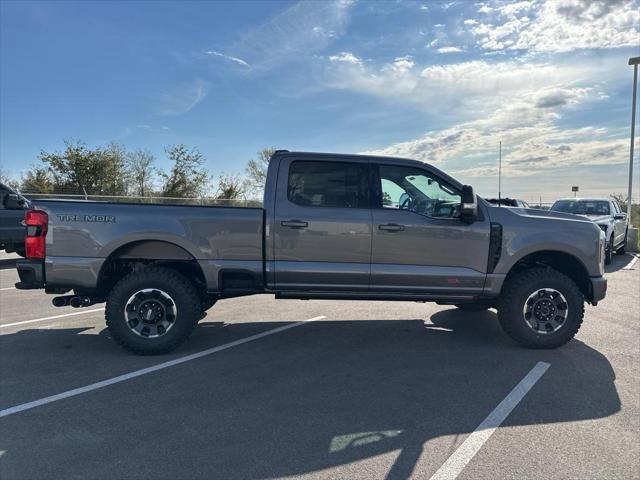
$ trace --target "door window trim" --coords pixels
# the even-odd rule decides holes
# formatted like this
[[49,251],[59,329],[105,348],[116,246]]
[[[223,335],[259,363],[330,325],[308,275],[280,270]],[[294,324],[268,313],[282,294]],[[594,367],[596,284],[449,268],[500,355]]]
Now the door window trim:
[[425,173],[425,175],[433,179],[446,186],[462,198],[462,192],[458,189],[428,169],[418,166],[412,166],[393,164],[383,163],[372,163],[371,166],[373,184],[371,198],[371,210],[398,211],[404,211],[419,216],[419,217],[434,220],[452,221],[461,222],[460,217],[435,217],[419,213],[406,209],[403,210],[399,209],[384,208],[382,201],[382,188],[380,170],[381,166],[393,168],[414,168]]

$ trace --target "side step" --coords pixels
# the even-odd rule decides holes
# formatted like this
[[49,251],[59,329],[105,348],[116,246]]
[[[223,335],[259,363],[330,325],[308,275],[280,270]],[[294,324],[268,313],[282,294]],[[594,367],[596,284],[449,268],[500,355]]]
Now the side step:
[[473,301],[479,297],[476,295],[454,295],[432,294],[409,294],[387,293],[356,292],[352,293],[348,292],[298,291],[280,291],[275,293],[276,299],[294,299],[309,300],[313,299],[336,300],[358,300],[381,301],[405,301],[428,302],[449,303],[457,303],[467,301]]

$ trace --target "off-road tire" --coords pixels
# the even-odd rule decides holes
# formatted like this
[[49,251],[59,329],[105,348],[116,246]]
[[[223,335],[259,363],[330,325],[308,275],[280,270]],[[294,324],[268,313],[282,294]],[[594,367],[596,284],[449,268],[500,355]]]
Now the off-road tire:
[[207,311],[213,307],[217,302],[218,299],[214,299],[205,297],[203,297],[201,301],[201,307],[200,305],[201,310],[198,321],[199,322],[204,319],[207,315]]
[[[201,306],[200,297],[192,283],[183,275],[172,269],[159,267],[150,267],[129,274],[122,278],[113,288],[107,298],[105,312],[106,324],[114,340],[124,348],[134,353],[142,355],[152,355],[166,353],[174,349],[188,338],[197,324],[201,314]],[[136,292],[147,288],[154,288],[165,292],[173,299],[176,309],[176,313],[172,328],[163,335],[156,338],[145,338],[134,333],[126,323],[124,309],[129,298]]]
[[606,247],[605,248],[605,264],[608,265],[612,263],[613,259],[613,236],[607,243]]
[[[503,330],[515,341],[529,348],[544,349],[556,348],[570,341],[577,333],[582,323],[584,314],[584,295],[572,279],[554,269],[545,267],[536,267],[516,273],[508,279],[504,286],[498,307],[498,317]],[[552,333],[539,333],[530,328],[524,317],[523,310],[528,297],[535,291],[550,288],[558,291],[565,297],[568,308],[567,318],[559,329]]]

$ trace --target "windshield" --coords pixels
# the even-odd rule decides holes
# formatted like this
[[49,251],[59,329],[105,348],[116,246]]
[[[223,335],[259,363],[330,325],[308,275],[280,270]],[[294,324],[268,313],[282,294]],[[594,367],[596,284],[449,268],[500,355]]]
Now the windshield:
[[553,204],[550,210],[581,215],[610,215],[609,201],[567,200],[559,200]]

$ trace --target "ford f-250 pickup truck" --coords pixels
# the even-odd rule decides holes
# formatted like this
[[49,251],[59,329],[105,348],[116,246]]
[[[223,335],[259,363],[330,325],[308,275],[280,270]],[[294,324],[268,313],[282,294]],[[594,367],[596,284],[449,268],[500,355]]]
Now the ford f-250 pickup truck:
[[497,307],[500,324],[513,339],[532,348],[555,348],[574,338],[582,322],[585,300],[594,305],[605,296],[603,231],[586,218],[559,212],[491,206],[453,178],[426,163],[396,158],[278,151],[269,162],[263,209],[57,201],[39,201],[27,214],[26,260],[18,261],[19,289],[44,288],[47,293],[61,295],[53,299],[54,305],[88,306],[106,300],[105,319],[113,338],[127,349],[144,355],[170,351],[188,337],[206,310],[221,299],[259,293],[274,293],[276,298],[432,301],[469,310]]

